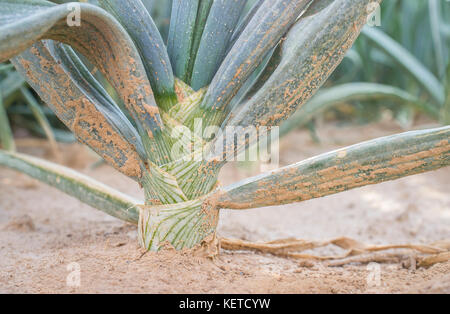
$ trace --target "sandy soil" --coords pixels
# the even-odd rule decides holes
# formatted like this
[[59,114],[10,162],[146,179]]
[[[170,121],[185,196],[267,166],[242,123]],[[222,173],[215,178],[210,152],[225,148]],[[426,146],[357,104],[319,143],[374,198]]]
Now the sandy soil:
[[[257,253],[224,251],[214,260],[171,251],[143,254],[136,242],[136,227],[122,223],[28,177],[0,167],[0,293],[127,293],[403,293],[450,293],[450,262],[437,264],[429,268],[415,268],[413,252],[405,252],[408,261],[389,264],[373,265],[348,265],[340,267],[329,267],[321,263],[292,260]],[[313,240],[326,240],[337,237],[346,236],[371,244],[428,243],[450,239],[450,168],[415,176],[374,186],[370,186],[327,197],[293,205],[258,209],[242,212],[222,210],[219,231],[220,236],[256,241],[292,237]],[[347,127],[328,126],[319,128],[320,144],[313,143],[307,131],[298,131],[285,138],[281,145],[281,164],[289,164],[326,151],[372,138],[402,131],[391,123],[381,123],[375,126]],[[97,158],[80,145],[63,146],[62,163],[73,167],[124,192],[141,197],[141,191],[134,183],[107,166],[90,169]],[[220,181],[224,184],[258,173],[259,168],[232,164],[224,170]],[[18,140],[20,151],[40,156],[47,154],[43,144],[27,140]],[[67,286],[67,278],[74,270],[73,265],[80,266],[81,283],[79,287]],[[324,248],[319,254],[340,253],[332,248]]]

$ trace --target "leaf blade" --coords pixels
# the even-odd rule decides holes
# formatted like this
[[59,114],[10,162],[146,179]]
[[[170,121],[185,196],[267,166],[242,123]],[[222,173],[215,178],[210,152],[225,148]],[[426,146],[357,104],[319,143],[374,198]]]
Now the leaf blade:
[[289,32],[282,48],[282,60],[270,78],[256,94],[246,103],[244,107],[229,119],[228,124],[245,126],[258,125],[272,126],[277,125],[289,117],[300,106],[310,99],[344,58],[345,54],[356,39],[362,26],[366,23],[367,9],[370,0],[336,0],[315,14],[300,19]]
[[189,63],[188,70],[189,84],[192,88],[192,74],[197,57],[198,52],[207,21],[211,9],[212,3],[213,5],[214,0],[200,0],[198,10],[194,32],[193,37],[193,41]]
[[[52,109],[58,117],[77,137],[80,141],[88,145],[116,169],[128,176],[137,179],[141,177],[140,158],[133,147],[117,133],[113,127],[99,110],[94,97],[89,97],[75,82],[77,77],[72,75],[69,67],[54,48],[52,51],[51,42],[41,42],[36,44],[31,48],[12,60],[18,71],[27,77],[29,84]],[[46,63],[46,67],[41,67],[42,62]],[[110,145],[110,141],[114,141],[114,145]]]
[[136,45],[142,58],[147,75],[149,79],[156,98],[160,105],[164,110],[168,110],[172,104],[176,102],[174,87],[174,78],[172,69],[168,54],[161,36],[153,20],[143,4],[140,0],[131,0],[127,1],[117,0],[101,0],[100,3],[103,8],[110,13],[115,16],[128,32]]
[[212,4],[196,56],[195,62],[192,73],[191,85],[194,90],[198,90],[206,86],[211,82],[225,55],[226,50],[235,27],[238,21],[245,4],[246,0],[236,0],[232,1],[226,0],[216,0]]
[[13,57],[39,40],[50,39],[69,44],[86,57],[98,68],[116,90],[129,110],[138,126],[138,131],[146,146],[146,151],[151,152],[157,145],[163,156],[168,156],[166,142],[162,135],[163,126],[150,84],[146,76],[145,70],[136,47],[127,33],[116,19],[99,7],[84,3],[77,4],[83,17],[79,26],[72,27],[67,23],[68,5],[55,5],[49,2],[41,0],[1,0],[0,4],[7,8],[0,12],[0,61]]
[[293,165],[286,167],[248,179],[227,187],[210,198],[216,200],[219,208],[238,209],[245,209],[293,203],[336,193],[362,186],[374,184],[441,168],[450,165],[450,125],[442,128],[408,132],[377,139],[359,144],[311,158]]
[[175,76],[185,82],[189,84],[189,78],[188,71],[190,59],[194,36],[195,25],[199,3],[199,0],[173,0],[171,18],[168,39],[167,48]]
[[[212,112],[206,116],[206,125],[220,125],[223,120],[228,114],[230,110],[228,106],[232,98],[237,94],[239,89],[262,61],[265,55],[272,49],[273,49],[282,37],[309,3],[309,0],[297,0],[293,1],[283,0],[276,0],[272,1],[265,1],[256,13],[224,60],[211,83],[201,107],[204,110]],[[203,111],[197,116],[204,116]]]
[[112,216],[131,223],[137,224],[139,216],[138,201],[124,194],[77,172],[65,167],[38,158],[16,153],[12,153],[0,150],[0,165],[19,171],[60,190],[67,194],[72,196],[87,204]]

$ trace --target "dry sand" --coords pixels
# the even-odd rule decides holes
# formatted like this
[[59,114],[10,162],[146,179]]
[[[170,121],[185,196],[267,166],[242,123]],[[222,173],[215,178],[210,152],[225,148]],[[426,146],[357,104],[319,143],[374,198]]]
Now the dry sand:
[[[112,218],[37,181],[0,167],[0,293],[404,293],[450,293],[450,262],[438,264],[426,269],[414,267],[414,254],[406,252],[407,261],[379,265],[379,273],[373,276],[378,266],[350,265],[339,267],[328,267],[316,262],[304,262],[249,252],[223,252],[213,260],[170,251],[143,254],[136,241],[136,227]],[[220,236],[256,241],[293,237],[311,240],[324,240],[344,236],[372,244],[427,243],[450,239],[450,168],[415,176],[292,205],[242,211],[222,210],[219,231]],[[402,131],[391,123],[381,123],[373,126],[349,127],[326,126],[319,128],[320,144],[313,143],[307,131],[298,131],[285,138],[281,145],[281,164],[285,165],[333,149],[376,137]],[[64,164],[75,168],[107,184],[137,197],[143,197],[135,183],[107,166],[89,169],[96,157],[79,145],[62,146]],[[221,184],[227,184],[257,173],[258,167],[248,168],[234,164],[228,166],[221,177]],[[47,153],[41,141],[18,140],[20,151],[43,157]],[[80,266],[81,284],[78,288],[67,286],[68,266],[74,262]],[[325,248],[314,253],[333,254],[342,253],[333,248]]]

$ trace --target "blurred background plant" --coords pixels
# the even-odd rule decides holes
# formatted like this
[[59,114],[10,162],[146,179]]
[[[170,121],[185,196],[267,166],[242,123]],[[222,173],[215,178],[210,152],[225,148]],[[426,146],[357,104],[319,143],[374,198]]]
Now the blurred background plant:
[[13,138],[13,129],[19,129],[26,130],[31,134],[40,137],[44,137],[48,139],[52,152],[57,154],[57,141],[64,142],[72,142],[75,140],[73,135],[67,131],[65,127],[57,118],[54,113],[43,104],[21,76],[10,63],[0,63],[0,141],[1,147],[11,151],[15,150],[15,146]]
[[347,122],[366,123],[380,120],[385,112],[389,112],[402,127],[409,128],[418,116],[424,115],[442,124],[450,124],[450,69],[449,65],[450,21],[450,2],[443,0],[389,0],[383,2],[379,14],[370,21],[372,25],[366,27],[345,59],[318,93],[309,103],[298,110],[296,114],[281,127],[282,135],[301,125],[308,125],[313,128],[311,121],[318,117],[323,116]]
[[[378,16],[373,16],[372,27],[366,26],[359,38],[344,60],[327,82],[315,96],[294,115],[281,126],[281,136],[299,127],[308,127],[314,139],[318,140],[315,130],[317,120],[333,120],[342,123],[369,123],[378,121],[388,112],[400,126],[406,129],[412,126],[416,118],[425,116],[434,123],[450,124],[450,60],[449,56],[450,44],[450,2],[443,0],[389,0],[383,2]],[[56,142],[73,142],[74,138],[50,110],[40,102],[34,93],[10,64],[0,64],[0,145],[5,148],[14,149],[11,129],[25,129],[35,136],[44,136],[50,140],[52,149],[56,150]],[[172,0],[141,0],[151,14],[165,41],[167,40],[172,3]],[[277,62],[277,51],[275,50],[267,57],[267,61],[255,72],[253,86],[248,87],[247,99],[265,82],[264,67],[269,67]],[[111,93],[114,99],[119,102],[113,90],[97,72],[98,78]],[[246,11],[240,19],[244,19],[255,3],[262,0],[249,0]],[[71,1],[59,0],[52,2],[62,3]],[[84,1],[97,4],[96,0]]]

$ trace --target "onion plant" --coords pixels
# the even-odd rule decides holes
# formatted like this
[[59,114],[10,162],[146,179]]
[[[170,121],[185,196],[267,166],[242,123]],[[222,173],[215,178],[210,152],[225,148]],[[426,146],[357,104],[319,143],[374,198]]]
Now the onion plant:
[[[277,126],[304,105],[315,93],[339,64],[358,36],[377,0],[213,0],[173,0],[166,42],[147,9],[152,3],[139,0],[98,0],[96,5],[85,3],[57,4],[42,0],[0,0],[0,62],[10,59],[29,84],[79,140],[101,156],[109,164],[144,188],[145,201],[136,200],[74,171],[44,160],[4,150],[0,152],[0,164],[27,174],[119,219],[138,224],[139,241],[145,249],[155,251],[168,243],[177,249],[189,248],[214,238],[220,209],[244,209],[292,203],[436,169],[450,165],[449,127],[404,133],[363,143],[319,156],[224,187],[217,180],[220,170],[230,160],[225,157],[241,154],[255,145]],[[94,66],[114,89],[109,92],[90,71]],[[223,131],[231,126],[243,130],[228,141]]]

